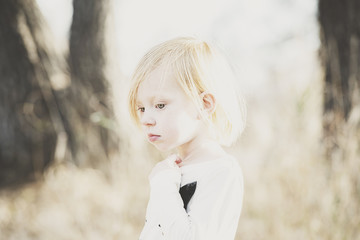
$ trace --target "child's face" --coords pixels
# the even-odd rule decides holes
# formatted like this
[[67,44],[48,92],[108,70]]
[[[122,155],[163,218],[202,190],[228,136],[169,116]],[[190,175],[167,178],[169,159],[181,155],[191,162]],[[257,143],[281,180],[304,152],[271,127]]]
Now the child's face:
[[198,111],[195,105],[185,93],[171,73],[172,72],[164,72],[164,69],[160,66],[153,71],[140,85],[138,91],[137,99],[138,115],[144,132],[148,140],[161,151],[167,151],[178,148],[191,141],[199,135],[201,122]]

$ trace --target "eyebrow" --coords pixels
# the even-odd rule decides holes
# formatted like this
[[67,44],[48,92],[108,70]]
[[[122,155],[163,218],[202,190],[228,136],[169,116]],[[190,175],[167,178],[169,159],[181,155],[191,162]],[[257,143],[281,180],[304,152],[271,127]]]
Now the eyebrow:
[[[169,100],[171,96],[167,94],[167,95],[156,96],[152,96],[148,99],[146,99],[151,101],[149,102],[160,101],[169,101]],[[134,103],[136,103],[136,105],[141,105],[142,102],[138,100]]]

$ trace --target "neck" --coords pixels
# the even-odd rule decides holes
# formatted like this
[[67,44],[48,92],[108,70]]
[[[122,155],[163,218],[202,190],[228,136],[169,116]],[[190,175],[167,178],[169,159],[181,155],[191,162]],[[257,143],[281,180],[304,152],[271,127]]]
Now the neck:
[[191,164],[196,162],[209,160],[217,156],[225,153],[221,146],[215,141],[205,137],[198,137],[181,146],[177,149],[180,157],[182,160],[182,165],[184,165]]

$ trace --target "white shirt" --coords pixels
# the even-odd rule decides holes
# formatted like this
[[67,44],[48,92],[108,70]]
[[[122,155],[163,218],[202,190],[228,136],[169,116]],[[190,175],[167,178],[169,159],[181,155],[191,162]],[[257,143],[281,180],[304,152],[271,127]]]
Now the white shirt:
[[[206,162],[183,166],[179,169],[171,169],[160,172],[150,180],[151,191],[146,214],[146,222],[140,236],[140,240],[220,240],[233,240],[235,235],[241,211],[243,194],[243,180],[241,170],[236,160],[230,156]],[[196,189],[185,210],[183,201],[179,192],[180,187],[196,181]]]

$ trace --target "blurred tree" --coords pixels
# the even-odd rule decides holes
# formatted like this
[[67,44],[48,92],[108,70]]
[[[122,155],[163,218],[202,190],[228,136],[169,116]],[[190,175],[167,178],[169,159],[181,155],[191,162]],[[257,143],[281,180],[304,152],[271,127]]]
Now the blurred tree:
[[32,0],[0,0],[0,7],[0,132],[0,187],[18,183],[35,178],[36,174],[43,171],[46,166],[54,159],[54,155],[57,135],[56,111],[51,111],[55,103],[53,92],[50,86],[49,76],[53,70],[51,62],[50,52],[45,45],[45,37],[41,29],[41,19],[36,3]]
[[333,194],[332,206],[328,209],[332,217],[329,225],[332,229],[330,239],[359,239],[360,213],[360,180],[359,175],[360,167],[359,163],[360,157],[360,13],[360,0],[319,0],[318,10],[321,35],[321,57],[325,74],[324,93],[324,113],[323,117],[324,139],[327,160],[329,161],[328,168],[329,183],[327,191]]
[[70,31],[70,38],[68,62],[71,79],[71,84],[65,93],[66,97],[60,104],[62,111],[66,114],[64,120],[73,159],[81,166],[103,167],[105,162],[112,154],[117,152],[118,146],[118,139],[114,129],[114,115],[110,100],[109,82],[107,80],[105,72],[106,64],[106,21],[108,13],[109,4],[109,0],[98,1],[96,0],[73,0],[73,19]]
[[360,146],[360,13],[360,0],[346,0],[342,1],[336,0],[319,0],[318,10],[321,33],[321,58],[324,68],[325,77],[324,94],[324,114],[323,121],[325,148],[326,146],[327,159],[342,158],[349,154],[344,150],[350,141],[357,141],[356,145]]
[[34,0],[0,0],[0,163],[0,187],[11,186],[18,183],[23,183],[41,176],[42,173],[51,162],[65,161],[74,162],[81,166],[91,166],[106,169],[108,165],[105,161],[118,152],[118,137],[114,130],[113,113],[109,95],[109,88],[105,73],[106,62],[105,39],[106,18],[109,1],[81,0],[73,0],[74,9],[69,46],[68,64],[70,77],[67,77],[61,59],[52,48],[47,45],[51,43],[47,36],[40,12]]

